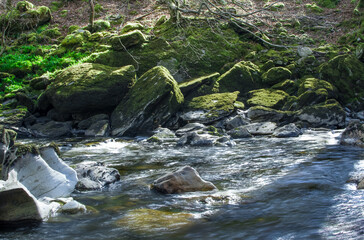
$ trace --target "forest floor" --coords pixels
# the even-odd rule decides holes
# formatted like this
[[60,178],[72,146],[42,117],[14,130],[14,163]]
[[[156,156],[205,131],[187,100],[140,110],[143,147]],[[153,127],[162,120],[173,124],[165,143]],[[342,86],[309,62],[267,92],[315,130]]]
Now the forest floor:
[[[349,0],[341,0],[335,8],[322,8],[322,13],[315,13],[307,9],[305,5],[314,2],[311,0],[301,0],[297,1],[287,0],[278,1],[284,3],[284,7],[278,11],[262,11],[250,16],[245,20],[254,24],[259,23],[260,27],[264,30],[274,27],[277,22],[282,22],[304,17],[308,18],[325,28],[329,30],[322,34],[322,31],[312,30],[308,30],[304,33],[314,39],[324,40],[329,43],[336,43],[339,37],[351,30],[338,24],[354,17],[353,10],[356,4]],[[114,0],[98,0],[94,3],[99,6],[95,19],[104,19],[110,16],[124,16],[125,20],[115,29],[119,29],[128,21],[138,21],[147,26],[153,26],[160,16],[165,15],[169,15],[167,9],[159,4],[154,0],[130,0],[126,1]],[[89,18],[89,5],[87,1],[71,0],[63,4],[54,11],[52,11],[53,19],[51,24],[59,27],[61,31],[66,34],[69,26],[74,25],[84,26],[88,24]],[[242,13],[254,12],[264,7],[265,1],[256,0],[241,1],[244,7],[238,10]],[[28,0],[38,6],[42,5],[50,7],[54,6],[55,0]],[[297,34],[294,29],[289,29],[289,34]]]

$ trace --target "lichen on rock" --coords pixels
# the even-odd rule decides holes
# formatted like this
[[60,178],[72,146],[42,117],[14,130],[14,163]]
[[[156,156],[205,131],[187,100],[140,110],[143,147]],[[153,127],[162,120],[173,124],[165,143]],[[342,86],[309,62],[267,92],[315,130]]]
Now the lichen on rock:
[[289,95],[285,92],[281,90],[265,89],[259,89],[257,90],[249,91],[250,97],[247,101],[247,103],[251,106],[261,106],[270,108],[279,109],[283,106]]

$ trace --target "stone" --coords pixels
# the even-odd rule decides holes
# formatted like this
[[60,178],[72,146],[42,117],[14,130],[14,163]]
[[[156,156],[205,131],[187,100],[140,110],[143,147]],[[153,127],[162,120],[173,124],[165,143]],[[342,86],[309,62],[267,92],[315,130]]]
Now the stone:
[[44,75],[37,77],[32,79],[29,84],[32,89],[37,90],[42,90],[46,89],[46,88],[51,82],[48,76]]
[[136,30],[142,30],[140,31],[144,30],[145,27],[140,23],[136,22],[127,22],[123,27],[121,31],[121,33],[125,33]]
[[257,107],[252,107],[248,109],[247,114],[248,118],[252,120],[250,121],[257,122],[265,122],[269,121],[278,122],[289,116],[289,112],[286,112],[273,109],[259,106],[255,106]]
[[[221,122],[222,123],[218,123],[220,127],[220,125],[227,130],[230,130],[241,126],[246,125],[250,123],[250,119],[246,118],[248,117],[244,115],[246,114],[244,113],[240,114],[238,114],[235,116],[229,117]],[[215,126],[217,127],[216,124]]]
[[116,108],[111,115],[111,128],[113,136],[131,135],[151,131],[159,126],[164,126],[179,109],[183,105],[184,97],[179,88],[177,83],[165,67],[158,66],[151,69],[142,75]]
[[74,200],[73,200],[66,202],[58,211],[58,212],[67,214],[71,214],[86,213],[87,210],[85,205],[82,204]]
[[344,131],[341,136],[340,143],[342,145],[351,145],[360,147],[364,147],[364,124],[359,122],[360,121],[351,121]]
[[[78,178],[80,182],[78,183],[76,188],[79,190],[95,190],[97,185],[99,186],[98,190],[100,190],[107,187],[111,184],[117,183],[120,179],[120,175],[117,169],[108,167],[102,163],[96,162],[83,162],[75,165],[75,169],[77,173]],[[87,178],[89,180],[83,180]]]
[[346,115],[345,112],[339,103],[334,100],[329,100],[325,103],[306,107],[299,111],[297,114],[298,119],[312,127],[319,127],[338,128],[343,127],[345,124]]
[[260,74],[260,70],[258,66],[251,62],[247,61],[241,61],[233,66],[231,69],[219,77],[217,81],[219,85],[219,92],[230,92],[239,91],[243,95],[248,92],[258,87],[261,78]]
[[47,89],[45,93],[50,102],[58,112],[63,113],[68,113],[72,114],[77,113],[85,113],[110,110],[117,106],[133,84],[135,80],[135,71],[134,67],[130,65],[119,68],[116,68],[98,64],[86,63],[75,65],[67,68],[58,74],[53,82]]
[[48,119],[56,121],[63,122],[72,120],[72,115],[69,113],[61,113],[55,109],[53,107],[52,109],[48,111],[46,116],[47,116]]
[[151,189],[158,191],[158,192],[170,194],[187,192],[204,191],[209,191],[217,189],[215,185],[202,179],[198,173],[195,169],[189,166],[185,166],[173,172],[167,174],[155,180],[151,186]]
[[179,137],[180,137],[189,132],[190,132],[198,130],[202,130],[206,128],[206,126],[201,123],[189,123],[184,126],[180,128],[176,131],[176,135]]
[[311,48],[307,47],[301,47],[301,46],[297,48],[297,52],[299,56],[305,58],[313,54],[313,50],[312,52]]
[[232,138],[236,139],[241,138],[249,138],[253,136],[251,135],[246,126],[240,126],[235,128],[227,132],[227,134],[229,134]]
[[215,84],[217,80],[220,75],[219,73],[214,73],[209,75],[208,75],[197,78],[180,83],[179,86],[180,89],[185,98],[192,99],[193,97],[204,96],[202,95],[212,94],[219,87]]
[[[0,124],[7,126],[16,127],[20,127],[23,125],[24,119],[25,119],[30,115],[26,108],[24,107],[17,107],[13,109],[0,111]],[[0,104],[0,108],[1,110],[1,106]]]
[[161,143],[167,141],[173,141],[176,137],[176,136],[173,131],[169,130],[171,129],[165,128],[160,127],[153,131],[154,133],[151,137],[146,140],[149,142],[156,142]]
[[364,81],[361,79],[364,79],[364,63],[358,60],[355,56],[347,55],[341,55],[333,58],[327,62],[322,64],[319,68],[319,72],[320,78],[325,80],[329,82],[334,85],[337,89],[338,93],[338,100],[341,102],[348,103],[350,102],[364,91]]
[[109,128],[109,120],[100,120],[100,121],[93,123],[85,132],[85,136],[90,137],[102,137],[107,135]]
[[266,72],[262,74],[262,81],[272,86],[280,82],[291,78],[292,72],[286,68],[282,67],[273,67]]
[[69,136],[73,133],[71,133],[72,129],[71,127],[72,123],[70,122],[62,122],[50,121],[44,124],[42,123],[38,123],[31,126],[30,129],[34,134],[34,135],[38,137],[57,138],[62,137]]
[[360,61],[364,62],[364,43],[359,43],[356,47],[355,55]]
[[137,46],[142,44],[146,42],[146,36],[139,30],[136,30],[122,34],[118,36],[113,37],[110,39],[110,43],[112,47],[113,50],[118,51],[124,51],[128,48],[133,46]]
[[285,125],[276,129],[273,133],[272,135],[275,137],[280,138],[297,137],[302,134],[302,132],[294,123],[290,123],[290,124]]
[[234,103],[235,103],[238,96],[239,92],[234,92],[232,93],[218,93],[202,96],[196,97],[187,102],[186,101],[184,112],[180,117],[185,121],[197,122],[204,123],[211,123],[221,119],[231,114],[235,109]]
[[277,124],[273,122],[263,122],[259,123],[254,123],[244,126],[248,131],[250,134],[255,135],[269,135],[273,134],[273,133],[277,127]]
[[67,197],[74,191],[78,179],[75,171],[64,163],[57,155],[54,149],[50,147],[41,150],[41,154],[35,152],[34,147],[22,146],[23,150],[18,147],[18,152],[19,156],[8,166],[9,172],[12,171],[16,172],[18,181],[26,187],[32,195],[37,198],[46,197],[56,198]]
[[227,137],[220,134],[216,132],[203,131],[199,132],[193,131],[195,132],[189,132],[183,135],[177,142],[177,146],[186,146],[186,145],[198,147],[208,147],[217,146],[226,147],[230,146],[230,147],[235,145],[235,142],[231,140]]
[[251,106],[261,106],[269,108],[280,109],[284,104],[289,96],[287,93],[281,90],[265,89],[257,89],[259,90],[254,90],[249,92],[250,97],[247,101],[247,103]]
[[87,129],[93,124],[99,121],[104,120],[108,120],[109,118],[110,117],[106,114],[97,114],[79,122],[77,126],[79,127],[77,128],[81,130],[85,130]]

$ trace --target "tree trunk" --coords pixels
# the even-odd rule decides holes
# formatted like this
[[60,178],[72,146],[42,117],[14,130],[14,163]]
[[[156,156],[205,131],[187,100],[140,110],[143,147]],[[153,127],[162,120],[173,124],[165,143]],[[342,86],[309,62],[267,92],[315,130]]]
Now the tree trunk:
[[94,4],[93,0],[89,0],[90,8],[90,17],[89,21],[91,33],[92,32],[94,31],[94,19],[95,13]]

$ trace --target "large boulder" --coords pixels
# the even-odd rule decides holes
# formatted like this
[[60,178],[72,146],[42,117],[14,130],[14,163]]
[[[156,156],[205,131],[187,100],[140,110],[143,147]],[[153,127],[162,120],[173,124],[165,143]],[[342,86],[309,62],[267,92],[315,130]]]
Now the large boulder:
[[206,123],[211,123],[229,115],[236,109],[235,105],[239,92],[234,92],[230,93],[218,93],[201,96],[193,98],[185,104],[185,108],[184,112],[181,116],[182,120],[188,121]]
[[289,96],[287,93],[281,90],[265,89],[259,89],[257,90],[249,91],[250,97],[247,101],[247,103],[251,106],[261,106],[271,108],[280,109],[284,104]]
[[277,127],[277,124],[273,122],[263,122],[259,123],[254,123],[244,126],[244,128],[246,128],[251,135],[269,135],[273,134],[273,133]]
[[144,34],[139,30],[136,30],[122,34],[118,36],[112,37],[110,40],[113,50],[119,51],[123,51],[130,47],[140,45],[146,42],[146,38]]
[[248,61],[241,61],[233,66],[231,69],[219,77],[217,81],[219,84],[219,88],[220,92],[230,92],[239,91],[244,97],[244,94],[258,87],[260,82],[260,71],[259,67],[252,63]]
[[319,68],[320,77],[325,80],[333,84],[337,88],[339,95],[339,100],[345,102],[349,102],[354,98],[360,93],[364,91],[364,63],[358,60],[356,57],[348,55],[342,55],[335,57],[326,63],[323,63]]
[[37,137],[56,138],[70,136],[71,134],[72,126],[72,122],[62,122],[50,121],[46,123],[37,123],[31,126],[30,129],[35,136]]
[[17,151],[18,157],[10,162],[4,163],[2,171],[7,179],[8,172],[12,171],[16,172],[18,181],[26,187],[36,198],[47,197],[55,198],[68,197],[74,190],[78,180],[76,172],[62,161],[58,156],[54,148],[52,147],[48,147],[40,150],[36,147],[31,145],[19,145]]
[[297,137],[302,134],[302,132],[294,123],[290,123],[290,124],[285,125],[276,129],[273,133],[273,136],[279,138]]
[[267,72],[263,73],[262,77],[262,81],[270,85],[274,85],[291,77],[292,73],[289,69],[282,67],[274,67],[270,69]]
[[345,112],[339,103],[334,100],[329,100],[325,103],[306,107],[299,111],[297,114],[298,119],[302,121],[303,123],[308,124],[309,127],[319,127],[338,128],[343,127],[345,124],[346,115]]
[[216,186],[210,182],[203,180],[195,169],[189,166],[186,166],[181,168],[176,171],[169,173],[155,180],[151,186],[151,189],[158,191],[158,192],[170,194],[187,192],[202,191],[208,191],[215,190]]
[[120,175],[117,169],[105,166],[103,163],[95,162],[84,162],[77,164],[75,169],[79,180],[76,187],[79,190],[100,190],[107,187],[111,184],[116,183],[120,180]]
[[134,135],[141,132],[146,132],[152,130],[160,125],[165,125],[182,105],[184,98],[176,82],[167,69],[161,66],[158,66],[151,69],[140,77],[130,91],[113,112],[111,118],[111,123],[112,135],[116,136],[120,136],[125,134]]
[[56,110],[62,113],[86,113],[90,112],[110,110],[117,106],[121,100],[126,94],[134,83],[135,79],[135,69],[131,65],[119,68],[116,68],[98,64],[84,63],[67,68],[57,75],[55,79],[45,92],[47,97]]
[[50,9],[47,7],[43,6],[35,8],[35,7],[32,3],[25,1],[21,1],[17,3],[16,8],[12,10],[7,14],[2,14],[0,17],[0,29],[6,26],[8,31],[14,32],[28,30],[37,28],[37,27],[50,21],[52,17]]
[[345,145],[351,145],[355,146],[364,147],[364,124],[359,122],[360,121],[353,121],[352,123],[351,121],[345,130],[342,134],[340,141],[340,144]]
[[220,75],[219,73],[215,73],[208,75],[193,79],[179,84],[179,87],[186,99],[191,99],[194,97],[210,94],[211,94],[215,91],[217,91],[218,85],[217,87],[216,81]]

